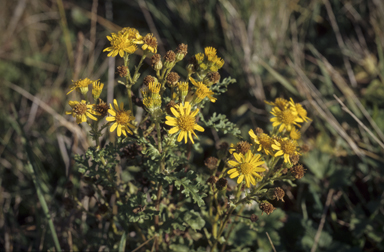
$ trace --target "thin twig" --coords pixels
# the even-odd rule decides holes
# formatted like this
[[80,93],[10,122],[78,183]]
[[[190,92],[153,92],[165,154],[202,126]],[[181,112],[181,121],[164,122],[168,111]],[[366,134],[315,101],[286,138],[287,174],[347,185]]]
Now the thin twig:
[[334,94],[335,99],[339,102],[343,110],[352,116],[359,125],[370,134],[370,135],[380,146],[384,151],[384,145],[369,129],[353,114],[345,105],[338,97]]
[[133,250],[131,251],[133,252],[137,251],[145,245],[150,241],[156,237],[158,236],[156,235],[154,236],[146,241],[147,242],[142,243],[140,246]]
[[271,245],[274,252],[276,252],[276,250],[269,235],[267,231],[266,234]]
[[331,204],[332,197],[334,193],[334,189],[330,189],[328,193],[326,203],[323,212],[321,220],[317,231],[314,239],[314,243],[311,249],[311,252],[315,252],[317,248],[318,242],[319,242],[321,233],[324,226],[326,215],[327,212],[330,204]]

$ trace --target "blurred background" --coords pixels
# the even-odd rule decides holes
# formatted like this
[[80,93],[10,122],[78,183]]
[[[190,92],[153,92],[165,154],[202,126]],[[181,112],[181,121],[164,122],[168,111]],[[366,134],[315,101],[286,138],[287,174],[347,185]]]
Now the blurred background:
[[[152,33],[157,37],[161,55],[182,43],[188,44],[187,59],[207,46],[215,47],[226,63],[220,72],[222,79],[230,76],[236,80],[216,103],[205,107],[208,114],[215,112],[224,114],[241,129],[244,138],[248,139],[248,129],[258,127],[270,131],[268,107],[263,101],[280,97],[302,103],[314,121],[302,128],[302,142],[310,146],[310,151],[301,158],[308,173],[296,185],[280,184],[286,192],[285,203],[272,202],[278,208],[271,216],[261,215],[257,228],[251,229],[245,225],[238,225],[227,246],[227,251],[243,251],[246,246],[254,251],[272,251],[271,246],[266,235],[267,231],[277,251],[384,251],[384,165],[383,151],[384,147],[384,2],[380,0],[256,0],[156,0],[126,1],[96,0],[90,1],[0,0],[0,118],[0,247],[6,251],[27,251],[46,250],[54,247],[46,219],[37,198],[33,178],[26,168],[28,153],[32,153],[37,164],[37,174],[63,249],[104,251],[111,250],[120,236],[108,236],[112,226],[95,218],[88,218],[65,199],[70,190],[82,200],[90,194],[74,166],[73,153],[83,154],[91,143],[86,133],[87,125],[75,125],[72,117],[65,115],[69,99],[74,99],[73,94],[66,96],[71,81],[81,78],[100,79],[106,86],[102,98],[109,102],[115,97],[124,100],[124,87],[116,85],[116,67],[122,64],[122,59],[107,58],[102,51],[108,44],[107,35],[127,26],[137,28],[141,34]],[[195,168],[203,167],[204,158],[215,154],[219,141],[235,142],[235,137],[207,130],[200,140],[204,151],[194,157]],[[187,60],[183,60],[175,69],[185,79]],[[154,72],[149,67],[144,67],[141,78]]]

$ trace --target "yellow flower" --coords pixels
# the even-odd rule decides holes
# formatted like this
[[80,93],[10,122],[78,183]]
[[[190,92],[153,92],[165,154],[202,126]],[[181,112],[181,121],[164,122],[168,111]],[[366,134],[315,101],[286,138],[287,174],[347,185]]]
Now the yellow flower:
[[272,126],[276,128],[279,124],[280,125],[279,130],[279,132],[282,132],[285,128],[287,131],[291,131],[294,125],[301,127],[298,123],[303,121],[302,119],[298,117],[296,110],[289,108],[282,110],[281,111],[279,107],[274,107],[270,113],[276,117],[271,118],[270,121],[273,122]]
[[228,150],[230,154],[234,154],[232,153],[236,151],[236,146],[232,143],[231,142],[229,149]]
[[293,140],[297,140],[301,138],[301,134],[299,130],[295,128],[293,128],[290,133],[290,138]]
[[93,120],[97,121],[97,118],[93,115],[101,115],[100,113],[94,110],[94,105],[87,105],[85,100],[80,101],[82,102],[74,101],[70,101],[67,103],[71,106],[72,110],[66,112],[67,115],[71,114],[72,116],[76,118],[76,123],[81,124],[79,123],[85,122],[87,121],[87,117],[88,117]]
[[152,52],[153,53],[157,53],[157,40],[154,36],[153,38],[153,34],[147,34],[143,39],[144,45],[143,43],[142,50],[148,50]]
[[184,137],[185,143],[187,143],[188,137],[194,143],[192,136],[192,134],[197,137],[194,131],[195,130],[202,132],[204,131],[204,128],[196,124],[195,116],[198,114],[199,108],[191,112],[191,106],[189,102],[185,102],[185,105],[181,104],[175,106],[170,108],[171,112],[175,117],[166,116],[166,120],[165,124],[173,126],[168,133],[173,134],[180,132],[177,139],[180,143]]
[[195,55],[196,60],[199,64],[200,63],[204,60],[204,54],[203,53],[199,53]]
[[130,43],[139,44],[143,44],[143,38],[139,33],[137,29],[128,27],[124,27],[119,33],[124,35],[132,42]]
[[72,85],[69,86],[70,90],[67,94],[67,95],[73,91],[75,90],[83,94],[84,95],[86,95],[88,91],[88,86],[94,82],[96,82],[88,78],[84,78],[86,79],[81,79],[77,81],[72,81]]
[[311,119],[307,117],[307,111],[303,108],[301,104],[297,103],[294,103],[293,99],[291,98],[289,103],[292,108],[294,108],[297,112],[299,117],[305,121],[306,123],[308,119],[309,120],[311,121]]
[[214,58],[215,60],[216,53],[216,49],[212,47],[206,47],[204,51],[206,56],[207,56],[208,60],[209,61],[213,61]]
[[148,109],[152,109],[154,106],[154,102],[152,98],[150,97],[146,97],[143,99],[143,103]]
[[133,134],[132,133],[131,129],[133,129],[136,127],[130,122],[135,119],[135,118],[130,110],[126,111],[124,109],[124,105],[122,101],[120,104],[120,108],[115,98],[114,100],[114,108],[111,103],[110,105],[110,109],[108,111],[112,116],[106,118],[107,121],[112,122],[116,122],[110,127],[110,132],[113,132],[117,127],[117,135],[120,136],[122,132],[126,137],[127,135],[127,131],[129,134]]
[[153,94],[158,94],[160,92],[161,84],[156,81],[152,81],[154,82],[150,82],[148,86],[149,91]]
[[266,104],[278,107],[281,111],[282,110],[286,109],[289,104],[290,103],[286,100],[282,98],[277,98],[276,97],[275,102],[271,102],[265,101]]
[[111,36],[107,36],[107,39],[111,42],[111,46],[104,49],[103,52],[107,51],[111,52],[106,56],[110,57],[114,57],[118,55],[118,53],[120,57],[124,57],[125,52],[129,54],[130,54],[134,53],[137,49],[136,45],[132,40],[128,39],[128,33],[117,33],[119,34],[112,33]]
[[258,145],[258,149],[257,150],[258,152],[263,151],[268,155],[272,155],[273,157],[273,152],[272,147],[273,139],[268,135],[264,133],[258,134],[256,135],[252,129],[248,132],[253,141]]
[[279,141],[275,140],[275,144],[272,144],[272,148],[278,151],[275,153],[275,157],[282,156],[284,157],[284,162],[287,163],[291,164],[290,157],[291,156],[300,154],[297,151],[297,144],[295,140],[287,139],[289,138],[284,138]]
[[203,82],[196,82],[191,76],[189,79],[192,83],[197,89],[195,93],[196,97],[197,98],[195,103],[198,103],[206,97],[208,97],[209,98],[211,102],[216,102],[214,101],[218,100],[211,95],[215,93],[209,89]]
[[95,81],[94,83],[93,81],[92,88],[93,86],[92,91],[92,95],[95,101],[99,98],[101,93],[104,86],[104,84],[99,82],[100,81]]
[[240,184],[245,179],[247,188],[251,186],[249,184],[256,185],[256,181],[254,177],[261,178],[261,175],[257,172],[263,172],[267,169],[259,166],[265,163],[264,161],[260,161],[261,155],[258,154],[254,155],[250,150],[244,155],[241,153],[234,153],[233,155],[237,161],[231,160],[227,162],[234,167],[228,171],[229,177],[232,179],[238,176],[237,183]]

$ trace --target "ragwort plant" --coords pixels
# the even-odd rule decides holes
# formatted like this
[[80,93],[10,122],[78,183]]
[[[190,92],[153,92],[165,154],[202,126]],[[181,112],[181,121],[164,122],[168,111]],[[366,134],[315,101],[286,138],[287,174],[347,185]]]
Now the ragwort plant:
[[[305,170],[299,162],[299,157],[307,148],[298,144],[301,137],[299,129],[301,124],[310,120],[306,111],[300,104],[280,98],[266,104],[271,105],[273,131],[267,134],[260,127],[249,131],[250,142],[242,139],[240,130],[223,115],[215,113],[206,121],[200,109],[208,102],[214,103],[220,94],[226,92],[228,84],[235,82],[230,77],[220,81],[219,69],[224,65],[224,60],[218,56],[215,48],[206,47],[203,53],[194,54],[187,66],[187,75],[183,80],[172,68],[186,58],[188,45],[180,44],[175,51],[170,50],[163,57],[157,53],[157,40],[151,33],[142,37],[136,29],[127,27],[107,37],[111,45],[103,50],[111,57],[122,57],[125,63],[116,70],[121,78],[117,82],[125,86],[127,91],[128,107],[114,99],[112,104],[107,105],[100,97],[104,86],[99,80],[81,79],[73,82],[68,93],[76,90],[83,98],[78,101],[69,101],[71,110],[66,113],[75,117],[78,124],[86,122],[91,128],[89,133],[96,145],[88,149],[85,155],[75,157],[79,172],[85,176],[83,180],[90,184],[98,204],[97,217],[111,220],[113,232],[112,240],[120,239],[120,243],[110,244],[115,249],[124,250],[127,240],[131,249],[145,247],[158,251],[178,250],[182,244],[188,244],[190,251],[206,251],[207,246],[212,251],[217,251],[219,242],[223,252],[234,227],[227,224],[236,216],[247,220],[250,226],[257,225],[258,216],[254,214],[247,216],[240,215],[246,205],[257,203],[261,211],[271,215],[275,208],[269,201],[274,200],[283,200],[285,193],[282,188],[273,186],[276,181],[290,182],[303,177]],[[198,134],[209,127],[235,135],[240,142],[229,144],[223,142],[215,157],[210,157],[205,161],[206,173],[197,173],[188,166],[190,153],[196,149],[191,147],[198,144]],[[146,57],[150,57],[154,74],[146,76],[142,83],[138,83],[141,67]],[[141,44],[142,56],[135,69],[129,69],[129,63]],[[117,140],[102,146],[100,141],[106,134],[106,127],[112,134],[117,133]],[[135,121],[135,106],[145,109],[145,114],[139,122]],[[130,176],[121,177],[116,171],[122,163]],[[131,89],[135,85],[141,85],[140,94],[134,94]],[[87,212],[76,197],[71,195],[73,202],[77,202],[79,208]],[[116,201],[114,206],[109,205],[113,194]],[[93,101],[87,100],[90,86]],[[233,186],[228,185],[228,179],[235,179]],[[133,231],[137,236],[127,235]]]

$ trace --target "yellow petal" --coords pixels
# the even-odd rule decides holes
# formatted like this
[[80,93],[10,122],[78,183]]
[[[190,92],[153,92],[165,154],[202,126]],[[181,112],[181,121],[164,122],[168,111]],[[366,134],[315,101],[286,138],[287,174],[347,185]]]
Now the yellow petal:
[[239,172],[235,171],[237,172],[232,173],[229,177],[232,179],[238,176],[239,176]]
[[237,171],[237,169],[235,168],[231,169],[227,172],[227,174],[231,174]]
[[233,153],[234,156],[236,160],[240,163],[242,163],[242,158],[239,154],[235,152],[236,153]]
[[110,121],[115,121],[116,118],[114,117],[106,117],[106,120],[112,122]]
[[235,166],[234,167],[238,165],[239,163],[233,160],[229,160],[228,162],[231,166]]
[[175,117],[178,117],[176,118],[180,117],[180,114],[179,113],[175,108],[171,107],[171,111]]
[[181,131],[178,136],[177,141],[180,142],[181,142],[181,141],[183,137],[182,131]]
[[244,177],[244,176],[245,175],[241,174],[238,179],[237,182],[239,184],[243,181]]
[[195,124],[194,127],[195,130],[202,132],[204,132],[204,128],[199,125]]
[[175,127],[171,128],[168,132],[168,134],[174,134],[178,132],[180,130],[179,127]]
[[116,121],[111,127],[110,130],[110,132],[112,132],[116,129],[117,125]]
[[194,141],[192,136],[192,132],[190,131],[188,132],[189,138],[191,141],[193,145],[194,143]]
[[118,111],[119,111],[119,107],[116,99],[115,98],[113,102],[115,110]]
[[283,155],[285,153],[281,150],[275,153],[275,157]]
[[122,131],[121,126],[121,124],[118,124],[117,129],[117,134],[120,138],[121,134],[121,129]]

